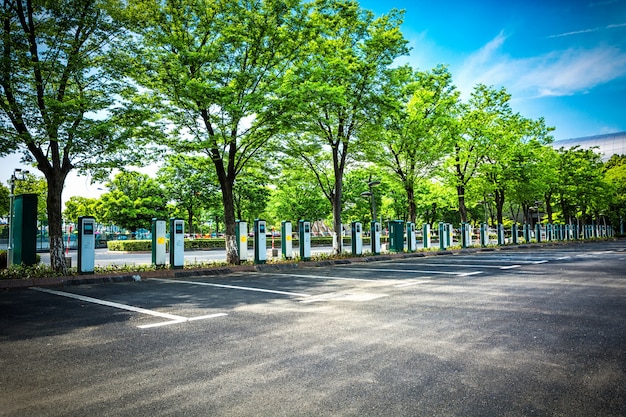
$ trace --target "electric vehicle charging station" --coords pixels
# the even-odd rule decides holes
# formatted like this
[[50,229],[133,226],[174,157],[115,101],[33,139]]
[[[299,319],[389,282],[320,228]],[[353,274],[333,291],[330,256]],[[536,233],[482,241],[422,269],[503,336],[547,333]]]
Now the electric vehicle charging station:
[[448,223],[446,223],[445,226],[446,246],[447,247],[449,247],[453,245],[453,229],[452,224]]
[[237,246],[239,257],[240,262],[246,261],[248,256],[247,237],[247,223],[242,221],[237,220],[235,226],[235,232],[236,236]]
[[389,252],[404,252],[404,222],[401,220],[395,220],[393,221],[389,221]]
[[519,243],[518,234],[518,227],[517,223],[514,223],[512,226],[512,242],[515,246],[516,245]]
[[431,228],[430,224],[424,224],[423,227],[423,246],[425,249],[429,249],[431,245]]
[[36,256],[37,216],[37,200],[38,196],[35,194],[21,194],[13,197],[12,215],[10,219],[9,240],[7,251],[7,265],[35,265],[37,262]]
[[358,222],[352,222],[351,227],[352,231],[351,232],[351,237],[352,255],[362,255],[363,250],[362,227],[362,223]]
[[417,249],[417,242],[416,237],[415,224],[411,222],[407,222],[406,232],[407,236],[407,251],[410,252],[415,252]]
[[372,253],[376,255],[381,253],[381,227],[380,223],[375,221],[371,221],[370,227],[371,237],[371,249]]
[[253,227],[254,233],[254,264],[262,264],[266,263],[267,255],[267,245],[266,224],[266,220],[256,219],[255,218]]
[[167,253],[166,236],[166,220],[162,219],[153,218],[151,227],[152,241],[152,264],[158,266],[165,266],[167,258],[166,251]]
[[439,222],[438,232],[439,242],[439,246],[440,250],[444,250],[446,249],[445,240],[445,226],[443,222]]
[[79,273],[94,273],[95,259],[95,218],[91,216],[82,216],[78,218],[78,256],[77,265]]
[[470,239],[470,233],[469,224],[465,222],[464,221],[461,225],[461,243],[463,248],[467,248],[471,246]]
[[498,244],[499,245],[501,246],[505,244],[505,238],[504,229],[504,225],[502,224],[498,224],[497,228]]
[[523,235],[525,242],[526,243],[530,243],[531,240],[530,225],[525,223],[523,225]]
[[487,246],[488,244],[488,233],[487,224],[485,223],[481,223],[480,230],[480,242],[481,246]]
[[300,258],[303,260],[309,260],[311,256],[311,225],[309,221],[301,220],[299,222],[299,248]]
[[172,218],[170,220],[170,237],[169,241],[170,249],[170,268],[175,269],[181,269],[184,265],[184,222],[182,219]]
[[281,221],[281,246],[282,256],[286,259],[290,259],[293,257],[292,236],[292,223],[289,221]]

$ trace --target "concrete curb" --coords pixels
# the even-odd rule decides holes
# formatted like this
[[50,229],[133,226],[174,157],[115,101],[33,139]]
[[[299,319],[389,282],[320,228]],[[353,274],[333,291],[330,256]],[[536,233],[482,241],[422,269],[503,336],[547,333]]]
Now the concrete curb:
[[66,286],[96,284],[138,281],[153,278],[168,278],[172,279],[205,276],[219,276],[239,272],[266,272],[283,271],[295,269],[311,268],[360,263],[389,261],[395,259],[403,259],[433,256],[446,256],[469,253],[490,252],[504,250],[521,250],[554,246],[560,246],[584,243],[590,243],[596,241],[570,241],[560,242],[547,242],[506,246],[473,247],[469,248],[414,252],[410,253],[389,253],[349,258],[333,259],[318,261],[308,261],[277,263],[271,263],[256,265],[235,265],[193,269],[160,269],[151,271],[82,275],[45,278],[32,278],[0,280],[0,290],[9,290],[32,287]]

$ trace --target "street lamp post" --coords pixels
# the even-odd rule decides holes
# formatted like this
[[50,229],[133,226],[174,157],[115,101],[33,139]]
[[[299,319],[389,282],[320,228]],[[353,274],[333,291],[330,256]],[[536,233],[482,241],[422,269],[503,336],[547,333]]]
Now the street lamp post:
[[380,185],[380,181],[371,181],[371,179],[368,183],[369,191],[364,192],[360,194],[361,196],[365,197],[369,197],[371,202],[371,209],[372,221],[376,221],[376,208],[375,197],[373,187]]
[[10,192],[9,196],[10,200],[9,228],[8,244],[7,249],[7,268],[12,266],[13,262],[13,255],[14,251],[13,244],[13,231],[14,203],[15,185],[18,180],[25,180],[25,176],[30,172],[28,171],[23,171],[19,168],[15,168],[13,173],[9,180],[10,188]]

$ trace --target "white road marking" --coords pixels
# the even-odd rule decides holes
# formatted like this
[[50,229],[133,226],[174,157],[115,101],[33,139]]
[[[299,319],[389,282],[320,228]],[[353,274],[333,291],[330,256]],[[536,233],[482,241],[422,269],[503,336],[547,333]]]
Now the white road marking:
[[452,263],[447,264],[439,263],[425,263],[419,264],[424,266],[445,267],[456,267],[479,268],[486,268],[503,269],[507,269],[519,267],[522,265],[498,266],[500,265],[478,265],[474,264]]
[[268,293],[284,295],[299,297],[308,297],[312,296],[309,294],[290,292],[250,287],[239,286],[220,284],[202,282],[190,281],[178,280],[164,279],[152,278],[149,280],[171,283],[180,283],[192,285],[207,286],[222,288],[241,290],[248,291]]
[[480,271],[472,272],[460,272],[438,271],[431,271],[408,269],[395,269],[373,268],[360,268],[352,267],[351,270],[369,271],[376,272],[388,272],[411,273],[438,274],[447,275],[462,276],[466,276],[480,274]]
[[73,299],[99,305],[135,312],[142,314],[154,316],[169,319],[169,321],[150,325],[136,326],[140,328],[148,328],[199,320],[218,317],[228,315],[225,313],[220,313],[209,315],[189,318],[182,316],[166,313],[156,311],[119,303],[103,300],[71,293],[36,287],[30,289],[37,291]]
[[531,263],[534,264],[536,264],[534,265],[547,263],[550,261],[546,260],[542,260],[538,261],[535,261]]
[[336,280],[360,281],[367,282],[379,282],[382,280],[372,279],[355,278],[345,277],[315,275],[299,274],[281,273],[255,273],[258,275],[266,275],[277,276],[277,275],[290,277],[319,279]]
[[434,281],[425,280],[421,280],[423,281],[417,281],[409,282],[402,284],[396,285],[394,286],[395,288],[399,288],[411,286],[416,285],[428,283],[432,283]]

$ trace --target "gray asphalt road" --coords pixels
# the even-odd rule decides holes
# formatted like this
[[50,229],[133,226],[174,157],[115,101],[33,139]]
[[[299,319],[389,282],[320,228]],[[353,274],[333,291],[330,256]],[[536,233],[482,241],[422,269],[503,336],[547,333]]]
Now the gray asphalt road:
[[138,282],[0,292],[0,416],[179,416],[621,416],[626,414],[626,241],[536,249],[499,251],[283,271],[279,273],[247,273],[173,281],[152,279]]

